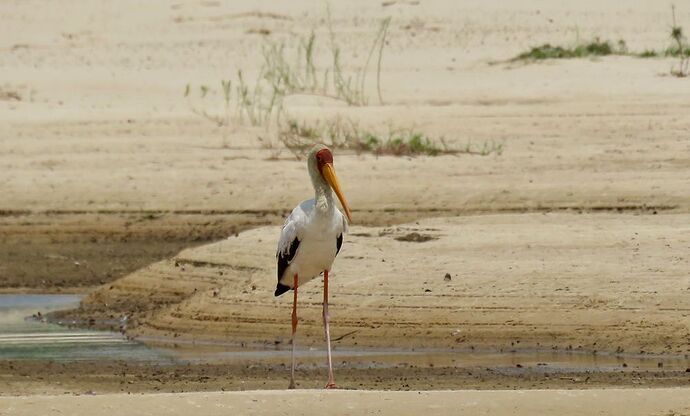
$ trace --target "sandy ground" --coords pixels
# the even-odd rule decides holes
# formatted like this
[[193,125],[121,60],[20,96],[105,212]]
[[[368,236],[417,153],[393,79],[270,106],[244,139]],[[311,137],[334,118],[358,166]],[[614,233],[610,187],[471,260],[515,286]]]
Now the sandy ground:
[[[415,128],[457,147],[488,142],[504,144],[502,155],[399,158],[336,152],[336,167],[357,221],[334,268],[332,315],[336,346],[511,350],[533,349],[688,356],[690,345],[690,139],[688,80],[668,76],[672,60],[617,57],[520,65],[499,63],[539,43],[570,44],[577,38],[624,39],[631,50],[668,47],[669,8],[654,1],[584,1],[561,5],[521,0],[499,5],[485,2],[440,0],[419,2],[355,2],[332,4],[333,28],[342,44],[347,69],[364,59],[380,18],[393,16],[381,79],[385,103],[356,108],[313,97],[296,97],[287,104],[289,113],[317,118],[341,114],[373,128]],[[273,299],[274,248],[282,216],[311,193],[304,166],[276,143],[259,142],[265,131],[238,124],[223,129],[194,114],[183,94],[186,83],[216,85],[242,68],[249,77],[257,72],[263,39],[292,42],[314,28],[319,39],[328,39],[323,2],[147,2],[72,1],[67,3],[9,1],[0,3],[0,193],[0,287],[7,292],[90,292],[77,318],[132,316],[131,334],[144,337],[286,346],[288,299]],[[305,287],[300,332],[302,346],[320,345],[319,284]],[[690,8],[680,9],[678,19],[690,23]]]
[[670,415],[685,416],[690,414],[690,390],[686,388],[644,390],[632,389],[587,390],[485,391],[384,392],[324,391],[249,391],[245,392],[137,395],[65,396],[37,396],[26,398],[0,398],[0,403],[4,408],[2,415],[32,415],[48,411],[78,415],[108,415],[115,411],[135,415],[184,415],[201,412],[207,415],[226,415],[230,412],[244,412],[255,415],[321,415],[325,414],[346,415],[360,414],[401,415],[427,414],[432,415],[458,414],[499,416],[506,415],[537,414],[579,415],[586,414],[609,415]]
[[[239,124],[223,129],[194,114],[183,94],[186,83],[216,85],[240,68],[250,75],[261,64],[260,47],[266,40],[255,32],[265,28],[269,40],[290,43],[313,28],[326,43],[323,2],[224,4],[217,2],[148,2],[145,9],[136,3],[72,2],[68,5],[8,1],[0,5],[0,66],[5,74],[0,102],[0,159],[2,199],[0,203],[0,286],[17,290],[79,290],[120,277],[186,246],[211,241],[255,225],[279,224],[282,215],[310,193],[303,166],[275,143],[269,149],[255,138],[266,133]],[[342,43],[345,62],[360,62],[382,17],[393,17],[383,68],[382,85],[386,106],[348,107],[329,101],[298,99],[289,104],[289,112],[323,118],[338,112],[369,126],[413,127],[432,135],[443,136],[452,147],[495,141],[506,146],[503,155],[486,157],[398,158],[338,154],[336,164],[359,224],[383,226],[422,218],[475,212],[544,211],[565,209],[649,211],[673,209],[688,212],[690,178],[686,81],[667,76],[670,60],[615,57],[605,59],[557,61],[531,65],[492,65],[541,42],[571,44],[578,37],[624,38],[632,50],[667,47],[668,9],[651,0],[622,4],[610,1],[551,6],[524,0],[500,6],[468,1],[370,3],[365,1],[332,6],[333,28]],[[208,100],[207,111],[214,111],[221,101]],[[679,10],[679,19],[689,18],[690,11]]]
[[[687,253],[690,218],[687,214],[638,215],[553,213],[549,214],[496,214],[433,219],[387,228],[353,227],[333,270],[331,306],[333,333],[337,346],[424,348],[482,348],[499,349],[532,348],[613,352],[690,354],[690,282]],[[229,340],[269,345],[289,342],[290,297],[270,297],[275,286],[273,262],[266,262],[273,254],[277,228],[267,227],[245,232],[218,243],[183,251],[173,259],[157,263],[93,292],[84,302],[85,317],[129,313],[137,335]],[[300,325],[303,345],[321,344],[321,284],[317,281],[301,290]]]

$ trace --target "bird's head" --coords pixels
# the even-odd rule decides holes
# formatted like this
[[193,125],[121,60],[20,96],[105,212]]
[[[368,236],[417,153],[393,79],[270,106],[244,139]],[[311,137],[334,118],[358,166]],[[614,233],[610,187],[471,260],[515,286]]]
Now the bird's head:
[[317,145],[310,151],[308,158],[308,166],[312,175],[316,174],[334,191],[342,206],[349,222],[352,222],[351,214],[349,206],[343,194],[333,166],[333,155],[329,148],[324,145]]

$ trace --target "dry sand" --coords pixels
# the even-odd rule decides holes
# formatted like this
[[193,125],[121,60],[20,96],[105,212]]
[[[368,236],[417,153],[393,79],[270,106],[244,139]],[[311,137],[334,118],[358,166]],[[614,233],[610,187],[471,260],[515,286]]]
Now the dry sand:
[[[499,63],[539,43],[568,44],[579,38],[624,39],[633,51],[668,47],[669,8],[655,1],[585,1],[554,4],[521,0],[505,3],[441,0],[418,2],[353,2],[332,4],[333,28],[343,45],[344,63],[362,62],[381,17],[393,16],[383,63],[382,86],[386,105],[351,107],[314,97],[297,97],[288,102],[289,113],[319,119],[339,113],[372,128],[415,128],[457,147],[492,142],[504,144],[502,155],[400,158],[336,153],[336,166],[357,221],[335,266],[332,315],[336,346],[521,349],[526,348],[687,355],[690,347],[690,104],[687,80],[667,76],[673,60],[624,57],[555,61],[526,65]],[[250,78],[262,63],[258,51],[265,40],[290,41],[314,28],[324,44],[328,36],[323,2],[146,2],[71,1],[67,3],[10,1],[0,3],[0,192],[0,285],[3,291],[92,291],[78,317],[132,316],[133,335],[285,345],[288,299],[272,298],[274,247],[283,214],[311,193],[304,166],[278,144],[258,142],[265,131],[238,124],[223,129],[194,114],[183,94],[186,83],[216,85],[242,68]],[[303,346],[320,344],[318,281],[305,288],[300,331]],[[646,399],[638,406],[630,399],[629,410],[658,414],[678,408]],[[679,8],[678,20],[690,23],[690,8]],[[578,404],[597,405],[591,396],[573,396]],[[615,400],[639,393],[600,393]],[[432,239],[415,243],[413,233]],[[222,100],[206,102],[212,112]]]
[[[260,47],[266,40],[255,32],[265,28],[269,40],[291,42],[314,27],[323,45],[328,37],[323,2],[257,3],[183,2],[111,3],[75,1],[65,5],[11,1],[0,4],[0,63],[4,76],[0,105],[0,179],[1,287],[55,291],[80,290],[125,275],[154,260],[164,259],[183,247],[208,242],[255,225],[279,224],[282,215],[311,193],[302,164],[275,143],[268,149],[256,139],[265,131],[236,124],[223,129],[194,114],[183,94],[186,83],[216,85],[242,68],[250,75],[261,64]],[[439,158],[399,158],[336,154],[336,165],[359,224],[386,225],[435,216],[477,212],[542,211],[566,209],[647,211],[672,209],[687,213],[690,206],[690,142],[686,81],[667,76],[672,60],[614,57],[602,59],[554,61],[529,65],[489,64],[513,56],[538,43],[570,44],[579,38],[625,39],[632,50],[667,47],[668,9],[656,1],[590,1],[556,6],[522,0],[503,5],[456,1],[375,3],[364,1],[332,5],[333,27],[342,45],[346,63],[362,61],[381,17],[393,16],[381,79],[386,106],[346,107],[336,102],[304,98],[292,100],[287,111],[320,119],[338,112],[374,127],[416,128],[432,136],[443,136],[451,147],[497,142],[506,146],[502,156],[450,156]],[[217,96],[208,100],[203,109],[214,112],[222,102]],[[319,49],[320,62],[328,61],[327,50]],[[689,11],[680,9],[678,18],[687,20]]]
[[[688,273],[687,248],[690,243],[690,214],[641,215],[552,213],[548,214],[496,214],[433,219],[387,228],[353,227],[334,268],[331,291],[333,334],[338,346],[423,348],[564,349],[611,352],[690,354],[690,277]],[[273,260],[277,227],[267,227],[245,232],[221,242],[183,251],[173,259],[160,262],[95,291],[85,300],[86,317],[149,309],[149,314],[135,313],[132,317],[140,326],[131,333],[140,335],[240,341],[270,345],[288,342],[291,298],[270,296],[275,284]],[[321,285],[318,280],[301,290],[300,312],[302,344],[321,344]],[[156,304],[173,303],[156,309]]]
[[466,390],[454,391],[404,392],[376,391],[367,392],[343,391],[254,391],[223,393],[205,393],[129,395],[71,396],[38,396],[15,398],[0,397],[0,405],[3,416],[18,416],[51,413],[95,416],[117,414],[140,415],[187,415],[191,414],[218,415],[237,414],[266,415],[360,415],[365,414],[388,415],[488,415],[492,416],[536,414],[543,415],[602,415],[659,416],[663,415],[690,416],[690,388],[674,388],[669,389],[545,390],[519,391],[478,391]]

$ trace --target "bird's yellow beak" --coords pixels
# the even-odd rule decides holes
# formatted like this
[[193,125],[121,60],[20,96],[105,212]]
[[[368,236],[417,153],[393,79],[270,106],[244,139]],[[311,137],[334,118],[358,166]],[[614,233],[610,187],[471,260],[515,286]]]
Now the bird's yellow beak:
[[333,166],[331,163],[325,163],[322,168],[322,175],[333,190],[341,203],[341,204],[344,209],[349,223],[352,223],[351,212],[348,204],[343,194]]

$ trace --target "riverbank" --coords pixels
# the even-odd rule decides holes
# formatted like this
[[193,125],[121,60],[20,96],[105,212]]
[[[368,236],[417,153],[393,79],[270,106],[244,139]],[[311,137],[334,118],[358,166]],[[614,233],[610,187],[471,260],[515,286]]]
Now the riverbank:
[[[669,359],[687,360],[690,346],[690,227],[690,156],[687,80],[669,75],[678,59],[663,57],[644,59],[632,55],[516,62],[509,59],[542,44],[572,46],[576,42],[607,41],[635,52],[669,47],[670,7],[651,0],[549,3],[521,0],[500,3],[468,1],[360,1],[332,3],[329,14],[321,1],[270,2],[149,1],[144,9],[135,1],[75,0],[68,2],[0,2],[0,172],[0,293],[84,293],[80,309],[55,315],[81,326],[118,330],[122,320],[130,337],[180,351],[191,345],[204,351],[209,342],[229,345],[225,354],[244,348],[278,351],[270,360],[156,363],[134,368],[129,362],[105,362],[91,374],[86,364],[13,360],[0,362],[0,376],[13,394],[174,391],[285,387],[291,299],[274,297],[276,242],[284,215],[312,192],[304,166],[271,131],[231,117],[221,124],[199,114],[227,114],[220,85],[241,71],[248,85],[254,85],[268,45],[282,45],[292,55],[301,37],[317,36],[314,63],[322,70],[333,61],[328,40],[337,37],[344,77],[355,77],[384,18],[391,17],[382,57],[380,102],[372,65],[367,80],[368,105],[352,105],[327,97],[295,94],[284,101],[287,115],[327,129],[349,120],[383,140],[400,131],[415,133],[420,144],[452,150],[440,156],[386,155],[335,149],[335,165],[355,221],[333,269],[331,315],[338,376],[344,387],[374,389],[561,388],[686,385],[685,369],[669,365]],[[299,346],[316,354],[323,348],[319,280],[305,286],[300,307]],[[413,363],[410,357],[359,358],[340,354],[348,350],[441,350],[457,360]],[[320,387],[323,355],[306,359],[299,369],[301,387]],[[561,373],[553,364],[567,354],[590,357],[594,365]],[[464,365],[472,352],[500,355],[476,365]],[[509,358],[536,351],[557,353],[549,359]],[[679,25],[690,23],[690,10],[676,9]],[[581,396],[581,403],[597,406],[593,396]],[[637,369],[634,356],[651,359]]]

